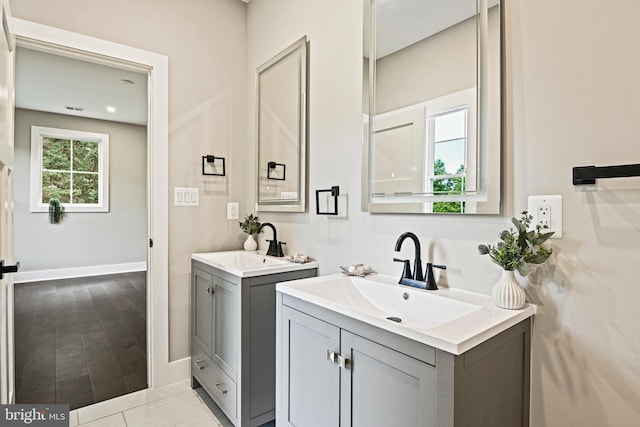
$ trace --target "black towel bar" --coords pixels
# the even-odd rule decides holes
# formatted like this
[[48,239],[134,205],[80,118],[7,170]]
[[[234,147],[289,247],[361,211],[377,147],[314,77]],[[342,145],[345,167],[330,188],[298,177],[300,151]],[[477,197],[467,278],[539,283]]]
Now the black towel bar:
[[640,176],[640,164],[631,164],[627,165],[606,166],[602,167],[591,166],[573,167],[573,185],[582,185],[595,184],[596,179]]

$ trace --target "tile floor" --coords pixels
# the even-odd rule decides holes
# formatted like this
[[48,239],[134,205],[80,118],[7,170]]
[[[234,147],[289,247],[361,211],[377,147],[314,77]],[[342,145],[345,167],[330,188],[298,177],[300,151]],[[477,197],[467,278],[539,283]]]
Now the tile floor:
[[147,389],[71,411],[70,416],[70,427],[78,426],[85,427],[164,427],[177,426],[184,427],[189,426],[198,427],[203,426],[224,427],[230,426],[229,421],[220,416],[223,421],[219,421],[214,414],[213,404],[208,397],[199,390],[192,390],[187,381],[155,390]]
[[146,272],[118,274],[40,282],[17,284],[15,288],[15,353],[16,403],[67,403],[74,409],[146,388]]

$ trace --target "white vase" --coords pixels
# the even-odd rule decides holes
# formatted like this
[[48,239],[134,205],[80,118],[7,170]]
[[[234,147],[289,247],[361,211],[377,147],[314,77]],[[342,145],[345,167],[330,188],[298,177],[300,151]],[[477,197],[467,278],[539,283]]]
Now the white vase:
[[524,306],[526,299],[526,294],[515,278],[515,271],[503,270],[501,277],[492,288],[492,294],[495,305],[502,308],[509,309],[519,309]]
[[246,239],[244,243],[244,250],[250,251],[254,251],[257,250],[258,245],[252,234],[248,234]]

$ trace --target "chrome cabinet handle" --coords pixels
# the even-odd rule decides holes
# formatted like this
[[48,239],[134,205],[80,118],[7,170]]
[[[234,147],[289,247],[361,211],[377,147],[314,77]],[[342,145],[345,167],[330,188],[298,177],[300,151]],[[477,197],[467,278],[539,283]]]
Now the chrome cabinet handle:
[[[205,369],[206,366],[204,365],[202,360],[196,360],[195,359],[194,364],[199,370],[201,370]],[[202,365],[202,366],[200,365],[201,363]]]
[[224,383],[225,382],[218,382],[220,383],[216,383],[215,386],[223,395],[227,394],[228,390],[221,387]]
[[344,369],[349,369],[351,363],[349,359],[331,350],[327,350],[327,360],[328,360],[334,364],[336,364],[340,367]]
[[338,366],[344,369],[349,369],[351,363],[349,359],[340,355],[338,357]]

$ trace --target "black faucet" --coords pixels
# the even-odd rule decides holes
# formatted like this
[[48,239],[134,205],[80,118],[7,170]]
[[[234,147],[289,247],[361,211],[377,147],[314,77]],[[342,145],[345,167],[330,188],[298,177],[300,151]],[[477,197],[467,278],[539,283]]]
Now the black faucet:
[[446,265],[435,265],[431,263],[427,263],[426,270],[426,275],[425,279],[426,285],[426,290],[438,290],[435,279],[434,275],[433,268],[446,269]]
[[414,271],[412,276],[410,265],[410,260],[394,258],[394,262],[403,262],[403,273],[398,283],[404,285],[415,287],[428,290],[437,290],[438,288],[435,281],[433,270],[435,268],[446,269],[446,266],[442,265],[434,265],[431,263],[426,263],[426,277],[423,276],[421,264],[421,250],[420,243],[416,235],[410,232],[404,232],[398,239],[395,246],[395,251],[399,252],[403,243],[406,238],[410,238],[414,241],[415,251]]
[[404,262],[405,267],[403,273],[403,278],[410,278],[420,282],[424,281],[424,277],[422,271],[421,262],[421,248],[419,240],[415,234],[410,232],[405,232],[400,236],[396,242],[395,249],[396,252],[399,252],[405,239],[409,238],[413,240],[415,249],[414,271],[411,277],[411,270],[408,268],[409,262],[408,260],[401,260],[394,257],[394,261],[399,262]]
[[267,251],[266,255],[271,256],[280,257],[284,257],[283,248],[282,250],[282,245],[287,243],[277,241],[277,234],[275,226],[273,224],[266,222],[261,225],[258,231],[260,233],[265,226],[267,226],[271,228],[273,232],[273,240],[267,240],[269,243],[269,247]]

